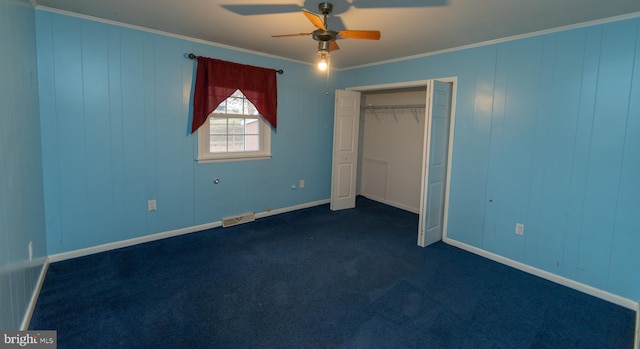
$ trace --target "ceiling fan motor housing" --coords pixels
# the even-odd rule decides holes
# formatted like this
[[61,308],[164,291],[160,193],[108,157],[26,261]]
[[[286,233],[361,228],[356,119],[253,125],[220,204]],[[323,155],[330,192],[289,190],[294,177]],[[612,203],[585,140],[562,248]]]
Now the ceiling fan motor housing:
[[338,33],[334,31],[329,30],[325,30],[317,29],[319,30],[315,30],[312,34],[313,39],[317,41],[324,42],[335,41]]
[[319,15],[304,9],[301,10],[306,17],[317,29],[310,33],[305,33],[281,35],[272,36],[274,37],[303,36],[311,36],[314,40],[318,41],[318,53],[322,55],[324,59],[331,51],[335,51],[340,49],[336,41],[339,34],[341,38],[348,38],[372,40],[380,40],[380,32],[373,30],[343,30],[337,31],[329,30],[327,24],[327,18],[333,9],[333,4],[327,2],[323,2],[318,5],[319,10],[324,15],[324,19]]

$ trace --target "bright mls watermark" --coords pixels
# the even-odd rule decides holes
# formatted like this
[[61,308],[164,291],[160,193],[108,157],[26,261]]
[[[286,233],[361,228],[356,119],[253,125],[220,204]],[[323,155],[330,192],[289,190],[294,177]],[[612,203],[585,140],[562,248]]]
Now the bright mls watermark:
[[0,349],[19,348],[32,348],[53,349],[57,349],[57,331],[52,330],[42,331],[8,331],[0,330]]

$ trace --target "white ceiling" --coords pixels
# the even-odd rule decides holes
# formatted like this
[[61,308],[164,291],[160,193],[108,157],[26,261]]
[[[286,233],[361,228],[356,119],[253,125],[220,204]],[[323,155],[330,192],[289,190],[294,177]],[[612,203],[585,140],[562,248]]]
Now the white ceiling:
[[[332,52],[331,63],[334,68],[346,68],[428,53],[535,32],[620,16],[631,17],[640,15],[640,0],[385,0],[333,0],[334,10],[328,21],[329,30],[380,30],[382,34],[379,41],[348,39],[338,39],[340,50]],[[310,33],[315,29],[300,11],[303,8],[319,14],[318,0],[106,0],[31,0],[37,2],[37,8],[62,10],[152,29],[304,62],[316,62],[317,43],[310,37],[271,38],[275,34]]]

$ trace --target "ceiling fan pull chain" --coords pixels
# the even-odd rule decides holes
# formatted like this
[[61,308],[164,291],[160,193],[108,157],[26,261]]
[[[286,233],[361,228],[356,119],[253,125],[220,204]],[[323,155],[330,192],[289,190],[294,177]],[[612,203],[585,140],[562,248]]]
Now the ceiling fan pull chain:
[[326,72],[327,70],[326,79],[326,85],[325,89],[326,91],[326,95],[329,95],[328,86],[329,88],[329,78],[331,67],[330,62],[330,58],[331,57],[327,58],[328,66]]

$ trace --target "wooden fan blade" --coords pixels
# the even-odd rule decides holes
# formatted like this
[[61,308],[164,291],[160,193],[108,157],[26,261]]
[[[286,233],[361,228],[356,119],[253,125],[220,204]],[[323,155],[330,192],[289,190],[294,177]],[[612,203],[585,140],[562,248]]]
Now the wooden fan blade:
[[364,39],[369,40],[379,40],[381,36],[380,31],[362,30],[340,30],[339,35],[343,38]]
[[340,49],[340,48],[336,42],[335,41],[331,41],[330,44],[330,51],[335,51]]
[[273,35],[271,36],[275,38],[280,37],[287,37],[304,36],[309,36],[312,34],[310,33],[301,33],[297,34],[289,34],[277,35]]
[[303,13],[312,24],[316,27],[322,30],[327,30],[324,24],[322,17],[316,14],[311,12],[304,9],[302,11]]

